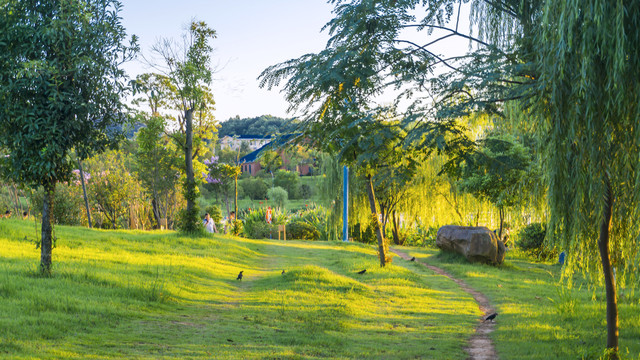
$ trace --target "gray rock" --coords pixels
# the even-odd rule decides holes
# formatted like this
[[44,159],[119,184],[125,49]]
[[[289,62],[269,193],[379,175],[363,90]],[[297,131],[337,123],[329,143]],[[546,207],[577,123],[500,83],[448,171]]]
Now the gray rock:
[[479,262],[497,265],[503,262],[505,255],[505,247],[503,242],[499,240],[495,233],[486,227],[471,227],[447,225],[439,228],[436,238],[436,245],[442,250],[455,252],[463,255],[471,262]]

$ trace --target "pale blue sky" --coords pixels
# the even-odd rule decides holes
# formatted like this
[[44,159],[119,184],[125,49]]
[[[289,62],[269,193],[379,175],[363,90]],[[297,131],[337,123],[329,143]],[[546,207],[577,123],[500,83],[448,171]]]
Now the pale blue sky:
[[[326,32],[320,33],[322,26],[332,18],[332,7],[323,0],[184,0],[180,1],[164,0],[153,1],[133,0],[123,0],[122,21],[128,33],[139,36],[142,53],[149,54],[150,47],[162,38],[174,38],[178,40],[185,26],[193,18],[204,21],[217,32],[218,36],[213,42],[215,49],[213,58],[220,68],[212,85],[216,102],[215,116],[220,122],[235,116],[250,117],[268,114],[285,117],[292,115],[286,113],[287,104],[279,92],[259,89],[256,78],[267,66],[298,57],[306,53],[321,51],[329,38]],[[138,61],[124,65],[132,77],[140,73],[151,71]]]

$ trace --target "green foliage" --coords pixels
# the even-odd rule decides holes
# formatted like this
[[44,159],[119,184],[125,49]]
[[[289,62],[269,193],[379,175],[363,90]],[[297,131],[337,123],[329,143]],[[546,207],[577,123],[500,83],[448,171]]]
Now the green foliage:
[[11,209],[14,205],[12,200],[13,196],[10,195],[8,187],[2,186],[0,188],[0,214],[4,214],[5,211]]
[[[538,68],[540,79],[537,107],[545,146],[544,158],[549,184],[549,205],[550,209],[549,234],[568,252],[567,276],[580,269],[599,281],[603,279],[601,256],[597,241],[604,218],[606,200],[613,203],[608,247],[612,263],[618,266],[616,285],[620,288],[639,284],[637,275],[640,271],[640,248],[637,237],[640,230],[639,196],[640,174],[636,165],[640,156],[640,129],[637,125],[640,111],[640,37],[634,24],[640,23],[639,3],[632,1],[611,2],[596,0],[582,2],[567,0],[559,2],[546,1],[543,6],[544,14],[539,40],[540,52]],[[547,24],[553,24],[554,30],[548,29]]]
[[199,233],[203,228],[200,218],[200,212],[196,200],[199,195],[198,189],[194,180],[191,181],[185,178],[183,186],[183,195],[187,202],[191,201],[193,204],[192,208],[187,207],[179,211],[177,223],[177,229],[185,233]]
[[405,241],[404,245],[408,246],[431,247],[435,247],[436,237],[438,229],[439,228],[431,226],[426,228],[421,226],[417,226],[417,227],[410,229],[406,235]]
[[[141,188],[139,180],[131,173],[127,167],[127,163],[132,161],[131,157],[120,151],[109,151],[97,157],[90,159],[85,163],[87,171],[91,168],[91,177],[87,184],[92,201],[95,205],[97,213],[94,212],[95,222],[104,227],[119,228],[124,228],[128,227],[128,210],[141,196]],[[100,217],[99,216],[104,216],[104,223]]]
[[[211,54],[213,50],[210,41],[216,37],[216,32],[205,23],[193,20],[189,25],[183,42],[174,42],[166,40],[153,47],[154,52],[165,64],[155,67],[168,69],[165,74],[150,74],[138,78],[137,87],[141,92],[146,93],[154,117],[161,106],[169,113],[178,111],[178,117],[166,115],[177,121],[176,131],[171,136],[184,152],[185,173],[186,178],[183,182],[183,195],[186,201],[186,209],[181,212],[180,230],[187,232],[197,232],[201,223],[196,200],[198,196],[197,181],[194,171],[194,160],[205,145],[205,140],[215,133],[215,122],[211,111],[215,102],[209,88],[212,78]],[[166,98],[158,99],[162,94]]]
[[273,184],[276,187],[280,187],[286,190],[288,195],[288,198],[292,200],[300,198],[299,194],[300,192],[300,180],[299,176],[296,172],[283,170],[278,170],[275,174]]
[[318,229],[311,224],[305,221],[302,221],[297,219],[293,219],[286,227],[287,231],[287,238],[292,239],[309,240],[311,241],[320,240],[321,233]]
[[294,119],[287,119],[266,115],[253,118],[242,118],[237,117],[228,119],[220,124],[219,133],[219,137],[241,135],[246,135],[265,136],[273,134],[278,134],[287,133],[291,131],[295,124]]
[[[83,197],[80,188],[74,184],[62,183],[57,183],[54,195],[54,205],[52,213],[54,223],[62,225],[81,225],[86,222]],[[41,187],[32,193],[29,199],[32,205],[34,215],[41,215],[41,210],[43,205],[44,189]]]
[[244,190],[244,194],[253,200],[262,200],[266,198],[267,194],[268,187],[266,183],[263,179],[257,177],[255,178],[248,178],[242,181],[242,187]]
[[314,195],[314,191],[312,187],[306,184],[301,184],[300,189],[300,198],[303,199],[311,199]]
[[368,244],[372,244],[376,243],[376,236],[374,230],[374,224],[368,223],[366,227],[363,228],[363,225],[360,223],[356,223],[353,227],[351,231],[350,231],[352,239],[357,242],[367,243]]
[[244,216],[244,235],[249,238],[256,239],[271,238],[275,233],[277,236],[277,229],[275,226],[276,220],[278,217],[278,212],[273,209],[272,218],[272,224],[268,224],[266,221],[266,208],[258,208],[260,209],[253,210]]
[[[120,65],[138,51],[133,37],[130,46],[124,45],[126,34],[119,15],[122,5],[116,0],[47,1],[25,0],[3,1],[0,13],[0,146],[9,156],[0,158],[0,169],[16,182],[32,187],[43,186],[48,193],[54,191],[57,182],[70,180],[73,164],[70,154],[73,149],[81,160],[112,146],[123,137],[122,126],[126,118],[123,113],[125,107],[120,98],[127,92],[124,83],[126,76]],[[41,268],[43,273],[50,273],[51,259],[51,228],[48,205],[43,207],[42,227]]]
[[279,153],[275,151],[271,150],[267,150],[260,153],[260,164],[264,171],[270,174],[274,174],[282,165],[282,159]]
[[219,206],[213,205],[206,207],[206,211],[210,216],[216,225],[221,223],[222,219],[222,212]]
[[329,228],[327,220],[329,215],[326,209],[319,207],[312,208],[302,211],[292,217],[287,225],[287,238],[309,240],[315,241],[327,239],[329,236]]
[[513,206],[524,201],[527,195],[523,188],[526,188],[527,181],[533,177],[527,172],[530,168],[531,156],[530,151],[510,135],[490,135],[479,141],[479,146],[475,152],[465,153],[458,157],[453,157],[444,168],[450,175],[460,179],[458,185],[462,190],[468,192],[481,199],[485,199],[500,208]]
[[138,177],[151,197],[154,207],[155,217],[168,218],[168,215],[174,213],[179,205],[178,192],[179,177],[175,175],[181,171],[181,165],[179,153],[164,134],[166,124],[162,117],[152,116],[144,122],[146,126],[141,128],[136,135],[136,142],[138,146],[135,156]]
[[122,61],[128,59],[137,48],[134,41],[130,47],[124,44],[126,36],[118,14],[121,8],[120,2],[115,0],[89,0],[42,4],[38,1],[5,1],[0,18],[0,132],[0,146],[7,150],[10,157],[3,159],[9,166],[5,168],[16,181],[32,185],[42,185],[69,180],[73,164],[68,156],[73,148],[83,160],[95,152],[101,152],[121,138],[120,128],[125,118],[122,114],[123,106],[120,97],[125,94],[125,72],[118,67]]
[[521,229],[518,234],[518,239],[517,246],[531,255],[544,260],[549,259],[556,256],[558,252],[553,249],[548,249],[545,243],[546,234],[547,232],[546,225],[542,223],[533,223]]
[[231,234],[235,236],[240,236],[244,234],[244,226],[242,221],[238,219],[235,219],[233,222],[232,226],[231,224]]
[[275,202],[276,206],[281,209],[284,209],[288,201],[288,194],[286,190],[281,187],[277,186],[277,187],[270,188],[267,192],[267,198],[271,201]]

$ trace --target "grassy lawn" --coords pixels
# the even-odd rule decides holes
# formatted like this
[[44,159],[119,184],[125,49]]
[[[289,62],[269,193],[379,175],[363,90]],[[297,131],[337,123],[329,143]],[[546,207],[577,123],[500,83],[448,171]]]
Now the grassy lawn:
[[[214,237],[189,238],[170,232],[103,231],[57,226],[53,277],[43,278],[37,275],[39,252],[33,242],[36,236],[34,222],[0,220],[0,357],[21,359],[34,358],[137,358],[141,359],[184,358],[220,359],[403,358],[459,359],[466,357],[462,349],[473,330],[479,311],[472,299],[449,280],[422,269],[410,269],[396,265],[381,269],[372,246],[326,242],[285,242]],[[245,278],[240,282],[235,280],[239,270],[244,270]],[[364,268],[369,269],[364,276],[355,273]]]
[[[559,285],[561,266],[554,264],[533,263],[520,254],[508,253],[506,263],[499,268],[483,265],[472,265],[436,250],[420,248],[404,248],[408,253],[423,261],[443,268],[453,275],[464,280],[474,288],[486,294],[497,309],[499,323],[492,335],[500,358],[507,359],[599,359],[606,344],[606,306],[604,289],[599,287],[589,289],[588,284],[576,279],[571,289]],[[624,359],[640,359],[640,293],[623,289],[619,295],[620,351]]]
[[[55,231],[58,239],[54,251],[54,275],[48,279],[37,275],[39,252],[32,241],[36,238],[35,223],[17,220],[0,220],[0,357],[15,359],[48,358],[88,359],[125,358],[148,359],[179,358],[206,359],[389,359],[466,359],[463,348],[471,335],[480,313],[473,299],[445,277],[436,275],[421,265],[396,258],[390,267],[380,268],[373,246],[335,242],[286,242],[217,237],[182,237],[172,232],[107,231],[58,226]],[[446,270],[488,295],[500,314],[493,335],[501,359],[598,359],[605,345],[604,304],[603,291],[578,283],[570,291],[558,286],[559,266],[535,263],[510,252],[506,264],[500,268],[466,264],[453,257],[440,255],[435,249],[403,248],[406,252]],[[620,301],[620,342],[623,359],[640,359],[640,301],[637,294],[623,291]],[[239,270],[244,270],[244,280],[235,280]],[[355,272],[367,268],[365,276]]]

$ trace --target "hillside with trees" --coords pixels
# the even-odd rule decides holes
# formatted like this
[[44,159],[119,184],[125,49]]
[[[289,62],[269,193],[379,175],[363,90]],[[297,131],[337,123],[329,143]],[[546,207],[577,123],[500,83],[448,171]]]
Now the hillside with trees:
[[267,135],[290,132],[294,130],[298,122],[293,119],[286,119],[269,115],[262,115],[262,116],[251,118],[241,118],[237,116],[221,123],[218,132],[219,138],[223,138],[224,136],[257,135]]

